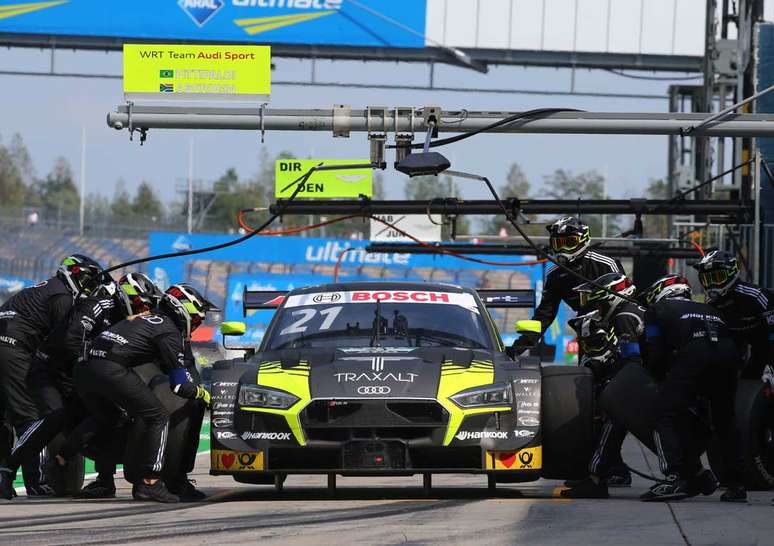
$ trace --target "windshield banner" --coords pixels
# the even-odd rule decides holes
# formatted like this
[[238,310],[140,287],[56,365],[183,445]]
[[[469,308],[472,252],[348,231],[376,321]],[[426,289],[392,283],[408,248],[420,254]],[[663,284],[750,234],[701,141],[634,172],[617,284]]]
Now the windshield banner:
[[426,291],[402,291],[358,291],[336,292],[325,292],[295,295],[288,298],[285,307],[289,308],[316,305],[345,304],[355,304],[362,303],[373,304],[377,302],[390,303],[413,304],[417,303],[454,305],[478,312],[477,306],[474,298],[471,294],[461,293]]

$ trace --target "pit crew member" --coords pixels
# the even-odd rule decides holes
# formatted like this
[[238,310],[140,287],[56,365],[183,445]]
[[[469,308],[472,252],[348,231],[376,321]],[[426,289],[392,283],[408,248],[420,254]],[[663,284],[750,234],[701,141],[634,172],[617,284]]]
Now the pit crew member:
[[[117,284],[112,283],[101,288],[98,293],[79,302],[67,331],[65,345],[73,361],[84,359],[94,337],[125,318],[145,313],[156,307],[162,296],[162,292],[158,288],[146,275],[138,272],[132,272],[121,277]],[[111,498],[115,496],[115,488],[114,477],[116,464],[98,456],[94,462],[98,475],[95,481],[88,484],[80,491],[75,493],[75,498]],[[76,454],[80,446],[71,447],[76,440],[64,444],[61,452],[56,457],[58,464],[65,465],[67,459]],[[87,415],[82,411],[78,416],[80,422]]]
[[740,272],[736,257],[728,252],[716,250],[708,253],[697,263],[693,266],[697,271],[709,304],[717,309],[734,336],[743,355],[747,355],[749,349],[749,358],[742,371],[742,378],[752,379],[760,377],[770,385],[774,385],[774,293],[766,289],[740,280]]
[[[209,405],[210,395],[204,387],[197,385],[186,368],[186,345],[190,345],[191,334],[204,320],[206,311],[215,307],[196,290],[187,284],[177,284],[167,290],[155,311],[122,321],[103,332],[93,340],[87,361],[75,367],[74,380],[79,394],[102,430],[108,430],[120,417],[119,405],[131,417],[143,420],[146,427],[146,437],[141,447],[140,471],[142,478],[133,484],[133,497],[137,500],[150,500],[167,503],[179,502],[180,497],[170,492],[160,477],[163,463],[168,425],[168,414],[152,391],[131,368],[152,361],[157,361],[168,374],[172,391],[183,398],[200,400]],[[84,436],[84,443],[88,443],[88,437]]]
[[[549,233],[550,251],[556,260],[587,279],[594,279],[611,272],[624,273],[620,261],[590,250],[590,230],[588,225],[573,217],[563,217],[546,228]],[[549,328],[558,313],[559,305],[563,301],[576,312],[580,310],[579,293],[574,290],[585,282],[577,276],[555,265],[547,270],[540,303],[536,309],[532,318],[541,322],[541,333],[526,333],[520,336],[508,350],[510,356],[518,355],[535,346],[545,331]]]
[[640,497],[645,501],[665,501],[682,499],[690,495],[689,481],[695,471],[688,455],[691,433],[686,426],[684,417],[700,396],[707,399],[715,431],[719,437],[724,467],[727,473],[728,489],[721,497],[722,502],[745,502],[747,493],[742,485],[742,462],[738,447],[734,410],[740,358],[730,331],[716,309],[707,304],[691,301],[691,287],[683,276],[669,275],[658,280],[646,291],[645,300],[648,306],[645,316],[647,366],[656,378],[664,378],[659,390],[658,410],[654,438],[662,470],[666,478]]
[[[609,373],[602,374],[595,372],[596,387],[599,393],[615,372],[626,363],[642,364],[640,341],[644,341],[644,317],[645,309],[616,295],[632,298],[637,288],[624,273],[612,272],[599,277],[592,283],[586,283],[577,288],[583,313],[595,315],[598,325],[584,325],[583,321],[570,321],[579,336],[595,334],[599,336],[597,351],[601,349],[602,333],[607,331],[615,340],[615,347],[600,354],[596,353],[590,363],[584,363],[584,354],[579,355],[579,364],[595,368],[596,364],[603,356],[609,360]],[[620,454],[626,434],[626,429],[603,415],[601,431],[596,450],[590,464],[590,479],[572,489],[564,496],[578,496],[587,493],[593,498],[602,495],[607,496],[607,487],[631,487],[631,475]],[[593,339],[588,339],[585,344],[593,343]]]
[[83,255],[75,254],[64,259],[54,277],[18,292],[0,308],[0,386],[10,421],[16,433],[17,440],[9,455],[0,460],[0,498],[10,499],[15,496],[13,485],[17,470],[23,462],[35,460],[56,431],[61,429],[66,414],[62,408],[56,411],[47,411],[37,394],[49,387],[48,373],[40,373],[37,365],[33,369],[34,354],[49,338],[55,337],[67,323],[76,298],[90,294],[98,285],[102,272],[101,266],[94,260]]

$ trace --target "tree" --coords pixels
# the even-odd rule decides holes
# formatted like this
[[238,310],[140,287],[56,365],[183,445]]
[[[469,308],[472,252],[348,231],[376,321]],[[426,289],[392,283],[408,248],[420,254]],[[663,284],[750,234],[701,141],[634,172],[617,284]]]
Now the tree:
[[115,192],[110,205],[110,209],[114,220],[121,223],[127,223],[131,222],[133,214],[132,204],[128,193],[125,188],[125,183],[123,179],[119,179],[116,184]]
[[[669,235],[669,227],[668,216],[662,215],[650,215],[643,218],[644,236],[655,238],[667,238]],[[648,199],[659,199],[664,200],[669,198],[667,182],[662,179],[651,179],[646,190],[646,195]]]
[[142,181],[132,202],[131,209],[134,216],[147,221],[158,222],[163,219],[164,213],[164,206],[148,182]]
[[[506,183],[498,189],[498,194],[503,199],[512,198],[527,199],[530,195],[531,185],[522,169],[517,163],[513,163],[510,167],[506,179]],[[508,220],[502,215],[485,217],[481,223],[483,234],[488,235],[499,235],[504,228],[508,236],[515,235],[515,230]]]
[[50,173],[44,179],[36,181],[36,188],[43,207],[44,217],[57,220],[68,219],[73,219],[80,206],[80,200],[78,191],[74,183],[72,169],[65,158],[58,157]]
[[[553,174],[544,177],[544,196],[560,200],[573,200],[604,199],[605,181],[601,174],[593,170],[575,175],[570,171],[566,171],[562,169],[556,169]],[[590,226],[592,236],[601,236],[603,223],[602,215],[577,215]],[[618,218],[615,216],[607,215],[607,236],[619,233]]]
[[0,202],[2,206],[13,207],[18,207],[24,204],[25,199],[27,192],[22,175],[14,161],[12,155],[8,149],[0,144]]

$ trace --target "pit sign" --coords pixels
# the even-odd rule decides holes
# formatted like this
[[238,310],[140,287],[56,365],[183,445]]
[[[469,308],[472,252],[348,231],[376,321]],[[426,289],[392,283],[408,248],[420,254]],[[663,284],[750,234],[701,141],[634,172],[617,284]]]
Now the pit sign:
[[[356,198],[362,195],[369,197],[373,196],[373,171],[369,168],[337,170],[327,171],[316,171],[305,182],[296,198]],[[368,160],[281,159],[276,161],[275,168],[275,198],[291,197],[298,184],[298,180],[311,168],[318,165],[347,165],[368,164]]]
[[383,223],[372,218],[370,222],[370,240],[382,242],[401,242],[412,243],[416,241],[404,234],[409,234],[420,241],[427,242],[441,242],[441,216],[432,214],[432,221],[427,215],[387,214],[388,215],[374,215],[388,224]]
[[269,46],[209,45],[169,45],[125,44],[123,48],[123,79],[124,95],[126,99],[181,100],[206,100],[251,102],[268,100],[271,89],[271,55]]

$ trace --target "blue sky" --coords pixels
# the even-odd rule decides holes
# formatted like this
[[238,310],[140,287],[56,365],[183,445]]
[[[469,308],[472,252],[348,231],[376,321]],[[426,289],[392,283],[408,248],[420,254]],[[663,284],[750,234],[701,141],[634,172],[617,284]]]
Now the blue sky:
[[[175,185],[187,176],[189,138],[195,140],[195,178],[215,179],[229,167],[235,167],[242,177],[256,173],[261,142],[258,133],[218,131],[151,131],[145,146],[129,141],[127,131],[118,132],[107,127],[104,116],[122,102],[121,80],[35,77],[0,75],[0,137],[6,142],[16,131],[25,138],[40,175],[48,171],[58,155],[67,158],[79,174],[81,126],[87,129],[87,191],[112,196],[117,179],[123,178],[130,192],[143,180],[149,181],[166,201],[175,197]],[[512,161],[520,164],[535,187],[540,185],[543,176],[558,168],[580,171],[595,169],[607,173],[611,197],[640,197],[649,179],[666,176],[667,138],[663,136],[515,135],[483,135],[443,149],[455,169],[479,172],[497,180],[503,179]],[[667,111],[667,101],[638,99],[354,89],[345,87],[303,87],[274,85],[271,107],[326,108],[342,102],[356,108],[371,105],[410,106],[437,105],[448,109],[491,110],[522,110],[540,107],[571,107],[594,111]],[[454,67],[436,66],[435,84],[442,86],[569,90],[572,71],[565,69],[493,67],[487,76]],[[425,65],[320,61],[316,63],[317,80],[338,83],[427,83],[428,71]],[[354,134],[348,139],[333,139],[329,133],[268,133],[264,146],[271,155],[287,149],[300,157],[341,158],[367,157],[368,145],[364,134]],[[603,71],[577,70],[574,87],[579,91],[665,94],[670,82],[626,79]],[[56,55],[56,71],[121,74],[121,53],[59,51]],[[48,52],[29,49],[4,49],[0,59],[0,70],[48,70],[50,61]],[[278,59],[274,81],[309,79],[310,62]],[[405,177],[389,170],[385,176],[388,197],[401,198]],[[483,188],[461,180],[463,195],[470,198],[487,196]]]

